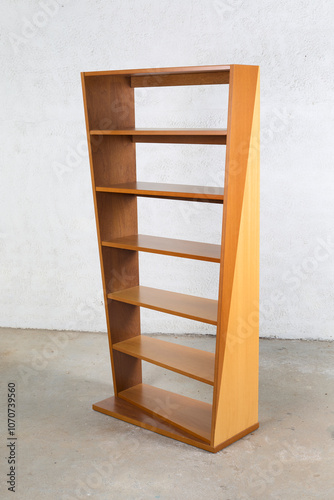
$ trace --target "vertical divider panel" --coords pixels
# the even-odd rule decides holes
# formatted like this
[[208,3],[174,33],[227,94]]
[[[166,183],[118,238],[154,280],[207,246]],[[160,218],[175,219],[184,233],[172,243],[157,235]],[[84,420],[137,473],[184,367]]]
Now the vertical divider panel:
[[259,294],[259,136],[260,132],[259,115],[260,108],[259,95],[259,68],[255,66],[246,66],[232,65],[231,69],[227,137],[222,243],[218,309],[218,317],[213,404],[212,437],[212,445],[216,447],[237,435],[244,435],[258,427],[258,376]]
[[139,284],[138,252],[103,247],[101,242],[110,238],[137,234],[137,197],[110,193],[96,193],[96,186],[106,186],[111,183],[136,182],[136,167],[135,144],[127,137],[90,136],[90,129],[100,130],[130,128],[135,126],[134,99],[134,91],[131,87],[130,77],[119,75],[86,76],[82,72],[82,79],[86,124],[98,239],[107,323],[110,354],[115,394],[132,386],[142,382],[141,360],[113,351],[112,344],[140,334],[140,307],[115,302],[107,298],[107,293]]

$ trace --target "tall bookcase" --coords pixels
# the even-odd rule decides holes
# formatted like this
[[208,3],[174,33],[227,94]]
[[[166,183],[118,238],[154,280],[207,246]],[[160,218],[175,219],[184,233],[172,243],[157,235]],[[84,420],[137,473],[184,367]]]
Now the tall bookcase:
[[[93,405],[94,410],[212,452],[217,451],[258,428],[258,360],[259,222],[259,66],[232,65],[89,72],[81,73],[95,210],[114,389],[114,396]],[[210,85],[229,85],[227,129],[139,129],[135,127],[135,87]],[[136,178],[136,142],[226,145],[225,176],[224,188],[138,182]],[[138,234],[137,215],[137,196],[224,204],[221,245],[157,237]],[[138,251],[220,263],[219,292],[216,300],[139,286]],[[215,354],[141,335],[140,326],[140,310],[141,306],[218,326]],[[142,360],[152,363],[213,386],[213,400],[210,404],[147,385],[142,380]]]

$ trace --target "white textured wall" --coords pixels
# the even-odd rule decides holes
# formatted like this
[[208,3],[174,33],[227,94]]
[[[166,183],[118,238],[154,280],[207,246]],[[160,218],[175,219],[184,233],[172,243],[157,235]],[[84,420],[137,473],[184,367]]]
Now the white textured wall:
[[[234,63],[259,64],[261,68],[262,158],[261,183],[261,336],[333,339],[334,263],[334,170],[333,165],[334,71],[333,44],[334,4],[332,0],[257,1],[235,0],[65,0],[1,1],[1,146],[0,221],[0,326],[60,329],[105,330],[105,323],[89,171],[80,80],[80,71],[145,67]],[[203,88],[137,90],[137,120],[141,126],[220,125],[226,102],[226,92],[212,87],[209,91]],[[139,145],[138,150],[139,179],[197,183],[221,183],[224,148],[217,146]],[[140,230],[156,234],[218,242],[220,237],[221,211],[220,207],[177,202],[140,200]],[[218,265],[141,254],[141,284],[211,297],[216,296]],[[214,332],[214,328],[187,320],[143,310],[143,332]],[[217,109],[217,97],[221,97],[221,106]]]

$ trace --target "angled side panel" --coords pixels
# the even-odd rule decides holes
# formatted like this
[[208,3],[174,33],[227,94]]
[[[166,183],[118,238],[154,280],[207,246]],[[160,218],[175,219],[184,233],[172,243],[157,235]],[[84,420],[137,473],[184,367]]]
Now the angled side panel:
[[212,445],[216,446],[249,428],[254,429],[258,421],[258,324],[259,270],[259,135],[260,131],[259,68],[255,66],[236,66],[231,67],[228,127],[225,179],[225,196],[224,205],[217,336],[212,431]]
[[[97,230],[107,323],[109,344],[115,394],[141,382],[141,361],[117,352],[113,353],[112,344],[140,334],[140,307],[116,304],[107,298],[107,293],[139,284],[138,253],[119,249],[102,248],[101,241],[110,237],[121,237],[137,233],[137,206],[136,197],[95,192],[98,185],[104,186],[116,182],[136,182],[135,144],[128,138],[118,137],[90,136],[90,129],[112,129],[135,127],[134,102],[134,91],[131,87],[130,77],[120,76],[101,76],[87,77],[82,73],[82,82],[89,153]],[[119,323],[126,318],[121,328]]]

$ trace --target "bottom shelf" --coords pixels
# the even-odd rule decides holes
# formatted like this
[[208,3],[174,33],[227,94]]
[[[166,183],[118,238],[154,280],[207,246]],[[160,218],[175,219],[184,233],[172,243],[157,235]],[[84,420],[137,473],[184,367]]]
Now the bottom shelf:
[[118,419],[171,438],[211,452],[215,453],[228,446],[234,442],[257,429],[260,425],[256,424],[215,447],[212,446],[184,432],[170,424],[150,415],[139,408],[119,398],[113,396],[97,403],[92,406],[94,410]]
[[209,444],[211,440],[212,405],[207,403],[187,397],[146,384],[139,384],[119,393],[119,397],[147,412],[152,414],[186,432],[197,438],[201,439]]

